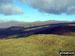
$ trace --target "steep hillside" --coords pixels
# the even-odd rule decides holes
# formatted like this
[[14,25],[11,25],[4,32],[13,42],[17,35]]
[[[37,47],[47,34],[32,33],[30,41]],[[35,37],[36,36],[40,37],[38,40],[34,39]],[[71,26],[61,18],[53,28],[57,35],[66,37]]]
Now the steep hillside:
[[74,24],[68,23],[59,23],[55,24],[48,24],[44,25],[32,26],[28,27],[20,26],[14,26],[7,28],[2,29],[4,28],[0,28],[0,37],[1,39],[6,38],[16,38],[25,37],[35,34],[51,34],[64,35],[71,36],[75,36],[75,25],[74,27],[75,22]]
[[42,31],[37,32],[34,34],[53,34],[62,35],[75,36],[75,24],[67,24],[69,25],[58,26],[51,28],[46,29]]

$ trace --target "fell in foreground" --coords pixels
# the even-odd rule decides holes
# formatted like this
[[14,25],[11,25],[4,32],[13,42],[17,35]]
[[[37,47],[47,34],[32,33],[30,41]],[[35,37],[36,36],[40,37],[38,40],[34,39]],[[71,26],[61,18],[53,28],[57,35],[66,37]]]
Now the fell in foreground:
[[17,38],[11,39],[1,39],[0,42],[0,56],[60,56],[59,53],[60,49],[62,51],[75,51],[75,37],[71,36],[73,37],[69,36],[55,35],[44,34],[40,34],[38,35],[33,35],[26,38],[21,38],[15,39]]

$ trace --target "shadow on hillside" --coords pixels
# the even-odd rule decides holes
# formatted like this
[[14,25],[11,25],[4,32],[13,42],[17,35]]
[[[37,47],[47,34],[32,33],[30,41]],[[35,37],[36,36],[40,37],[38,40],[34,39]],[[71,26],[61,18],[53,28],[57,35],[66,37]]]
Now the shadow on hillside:
[[[20,38],[20,37],[26,37],[34,34],[37,32],[44,30],[44,29],[47,29],[47,27],[41,28],[40,29],[34,29],[35,30],[23,31],[27,29],[31,29],[31,27],[28,28],[20,28],[19,30],[18,28],[17,29],[16,28],[0,29],[0,38],[2,39],[2,38],[13,38],[14,36],[16,36],[16,38]],[[35,28],[35,27],[32,27],[32,28]],[[17,30],[18,29],[18,30]]]
[[75,26],[59,26],[55,27],[50,29],[51,28],[49,28],[42,31],[37,32],[34,34],[52,34],[63,35],[67,35],[71,33],[71,32],[75,33]]
[[[63,25],[62,26],[58,24],[53,24],[55,25],[51,24],[53,25],[49,24],[51,25],[47,25],[48,27],[44,27],[43,26],[47,26],[45,25],[40,26],[28,27],[27,28],[21,27],[10,27],[6,29],[0,29],[0,37],[1,39],[6,38],[14,38],[27,37],[34,34],[53,34],[62,35],[66,35],[67,33],[67,35],[71,33],[71,32],[75,32],[75,26],[71,26]],[[28,29],[32,29],[32,28],[38,28],[34,30],[24,31],[24,30]],[[39,30],[39,28],[36,27],[43,27],[43,28],[40,28]]]

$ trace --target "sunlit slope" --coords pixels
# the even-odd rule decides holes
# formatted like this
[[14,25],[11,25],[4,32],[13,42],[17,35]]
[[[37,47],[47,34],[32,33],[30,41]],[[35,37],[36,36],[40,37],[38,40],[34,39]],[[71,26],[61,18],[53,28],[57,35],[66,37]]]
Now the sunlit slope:
[[47,34],[49,35],[41,34],[43,35],[33,35],[26,38],[11,39],[1,39],[0,42],[0,56],[60,56],[59,53],[60,49],[62,51],[75,51],[75,37],[68,36],[56,35],[51,35]]

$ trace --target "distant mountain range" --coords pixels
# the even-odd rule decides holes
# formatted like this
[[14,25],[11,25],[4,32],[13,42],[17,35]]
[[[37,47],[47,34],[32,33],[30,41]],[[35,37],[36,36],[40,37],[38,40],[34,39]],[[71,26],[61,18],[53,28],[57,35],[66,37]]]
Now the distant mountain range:
[[15,21],[9,21],[5,22],[0,22],[0,28],[5,28],[13,26],[24,23],[25,22]]
[[57,21],[53,20],[50,20],[46,21],[40,21],[32,22],[28,22],[16,21],[10,21],[4,22],[0,22],[0,28],[5,28],[13,26],[22,26],[27,27],[39,25],[51,24],[56,23],[67,23],[69,21]]
[[[15,26],[8,25],[11,27],[6,26],[8,27],[6,28],[0,28],[0,39],[7,38],[18,38],[25,37],[36,34],[51,34],[64,35],[75,36],[75,22],[55,22],[55,24],[53,20],[52,24],[50,21],[41,22],[37,23],[39,22],[35,22],[29,23],[31,22],[27,23],[22,22],[18,24],[19,23],[15,23],[13,22],[15,21],[11,22],[15,24],[12,24],[12,25],[15,25]],[[46,23],[45,24],[45,22],[46,22]],[[48,22],[49,22],[49,23],[48,24]],[[7,25],[7,24],[6,23],[6,25]],[[23,26],[23,24],[24,24],[24,25]]]

